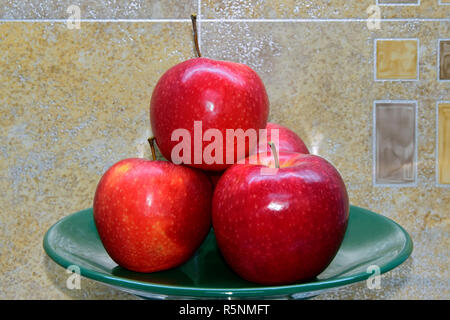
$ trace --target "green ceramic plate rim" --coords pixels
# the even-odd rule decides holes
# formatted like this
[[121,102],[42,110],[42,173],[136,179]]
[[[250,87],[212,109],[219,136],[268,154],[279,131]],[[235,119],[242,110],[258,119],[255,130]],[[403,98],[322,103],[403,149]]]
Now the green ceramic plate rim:
[[[249,297],[282,296],[308,292],[319,291],[349,284],[365,280],[373,274],[367,273],[361,273],[351,276],[334,279],[322,280],[312,283],[306,283],[278,286],[255,287],[241,288],[215,288],[193,287],[184,287],[154,284],[135,280],[131,280],[87,269],[80,266],[80,274],[87,278],[118,287],[125,290],[135,290],[143,292],[172,296],[224,298],[225,297]],[[394,225],[399,228],[406,238],[406,242],[402,251],[397,254],[397,256],[388,263],[380,267],[380,274],[388,272],[403,263],[410,255],[413,249],[413,243],[408,233],[404,228],[394,221],[384,216],[360,207],[350,206],[359,209],[370,215],[374,215],[388,223]],[[77,212],[63,218],[49,228],[44,237],[43,244],[44,249],[48,256],[59,265],[65,268],[74,264],[56,253],[48,241],[48,237],[52,230],[67,219],[76,214],[91,210],[93,208],[89,208]]]

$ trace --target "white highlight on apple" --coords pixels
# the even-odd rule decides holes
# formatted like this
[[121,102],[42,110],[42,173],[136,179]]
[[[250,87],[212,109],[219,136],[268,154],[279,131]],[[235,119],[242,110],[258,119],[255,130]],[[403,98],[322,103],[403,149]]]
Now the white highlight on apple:
[[274,201],[272,201],[268,206],[269,209],[275,211],[280,211],[286,207],[286,204]]
[[148,194],[146,200],[148,206],[151,207],[153,200],[152,194]]

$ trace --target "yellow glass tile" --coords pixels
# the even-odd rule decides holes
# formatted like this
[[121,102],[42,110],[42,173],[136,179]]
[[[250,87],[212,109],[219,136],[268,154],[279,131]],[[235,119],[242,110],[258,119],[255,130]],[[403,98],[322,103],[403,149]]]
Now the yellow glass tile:
[[443,103],[438,105],[438,179],[440,184],[450,184],[450,103]]
[[418,44],[417,40],[377,40],[376,65],[376,73],[377,79],[385,80],[394,79],[417,79],[417,62],[418,56],[417,54]]

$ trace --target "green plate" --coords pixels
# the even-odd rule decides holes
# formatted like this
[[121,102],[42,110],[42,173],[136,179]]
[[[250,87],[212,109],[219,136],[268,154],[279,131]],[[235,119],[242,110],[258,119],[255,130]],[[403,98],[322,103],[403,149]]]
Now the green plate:
[[317,295],[329,289],[365,280],[375,273],[372,266],[378,266],[381,275],[404,262],[412,252],[413,245],[410,237],[404,229],[390,219],[362,208],[351,206],[348,228],[342,244],[334,260],[314,281],[282,286],[264,286],[246,281],[237,276],[225,263],[217,248],[213,231],[212,230],[196,253],[189,261],[177,268],[155,273],[137,273],[121,268],[110,258],[102,245],[94,223],[92,209],[87,209],[63,218],[49,229],[44,238],[44,250],[57,263],[65,268],[74,265],[78,266],[82,276],[104,283],[145,298],[211,298],[215,299],[228,298],[272,299],[277,298],[305,298]]

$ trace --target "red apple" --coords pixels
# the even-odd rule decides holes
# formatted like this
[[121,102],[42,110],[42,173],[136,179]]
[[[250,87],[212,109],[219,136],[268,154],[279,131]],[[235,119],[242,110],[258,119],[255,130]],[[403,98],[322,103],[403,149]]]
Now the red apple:
[[[279,124],[273,123],[268,122],[266,127],[267,131],[267,142],[270,142],[272,137],[272,130],[278,130],[278,143],[275,143],[276,148],[279,152],[283,151],[300,153],[309,154],[309,151],[302,139],[294,132],[288,128]],[[260,145],[257,152],[262,152]],[[271,150],[269,146],[267,146],[267,150]]]
[[134,158],[122,160],[114,165],[103,175],[96,189],[93,208],[94,212],[94,219],[100,238],[107,252],[116,263],[127,269],[139,272],[153,272],[167,269],[180,265],[188,259],[200,245],[210,229],[212,187],[208,177],[198,170],[176,165],[165,161],[152,161]]
[[229,266],[239,275],[249,281],[272,285],[288,284],[313,278],[327,267],[337,252],[345,234],[349,212],[349,201],[345,185],[339,173],[329,162],[318,156],[295,153],[281,152],[279,156],[279,168],[274,172],[264,172],[269,168],[274,167],[274,162],[271,155],[254,155],[249,158],[257,159],[257,164],[236,164],[227,170],[218,182],[213,197],[213,224],[219,248]]
[[209,178],[213,186],[213,190],[214,189],[218,182],[221,176],[223,175],[224,171],[204,171],[205,173]]
[[[154,88],[150,105],[150,115],[152,131],[162,155],[167,159],[173,161],[172,149],[184,139],[171,136],[178,129],[186,130],[190,135],[190,152],[181,152],[184,159],[182,163],[195,167],[207,170],[223,171],[232,164],[227,164],[226,155],[228,154],[237,159],[237,141],[232,142],[229,148],[226,147],[226,129],[234,130],[241,129],[245,131],[252,129],[257,132],[266,126],[269,110],[269,102],[264,85],[257,73],[246,65],[225,61],[219,61],[206,58],[194,58],[176,65],[163,74]],[[203,139],[203,133],[210,129],[218,129],[223,139],[220,144],[223,157],[212,163],[204,159],[204,149],[216,139]],[[201,121],[201,134],[194,135],[194,121]],[[250,150],[248,142],[245,147],[245,157],[249,154]]]

